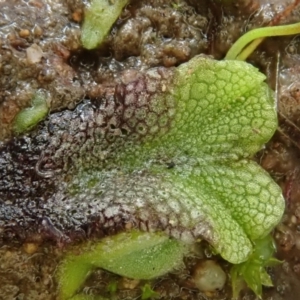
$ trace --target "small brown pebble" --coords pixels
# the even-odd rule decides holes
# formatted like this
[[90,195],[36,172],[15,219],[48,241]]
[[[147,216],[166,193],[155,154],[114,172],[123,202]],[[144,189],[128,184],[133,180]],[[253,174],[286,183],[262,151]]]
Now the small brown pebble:
[[23,246],[24,251],[28,254],[32,254],[36,252],[38,248],[38,244],[32,243],[24,243]]
[[40,1],[36,0],[31,0],[27,3],[30,5],[41,9],[42,7],[43,9],[44,4]]
[[294,215],[293,214],[290,218],[291,223],[293,224],[297,224],[297,217]]
[[42,36],[43,32],[43,30],[40,26],[36,25],[35,24],[33,31],[34,35],[37,37],[38,37]]
[[34,64],[40,62],[43,56],[43,52],[41,48],[36,44],[32,44],[31,46],[26,49],[26,54],[28,63],[30,64]]
[[7,40],[12,41],[16,40],[16,36],[15,33],[9,33],[7,36]]
[[12,252],[10,251],[6,251],[4,257],[5,259],[9,259],[12,255]]
[[136,288],[140,282],[140,280],[135,279],[131,279],[124,277],[123,277],[119,284],[120,289],[131,289],[131,290]]
[[83,13],[81,9],[78,9],[72,13],[72,18],[75,22],[79,22],[78,23],[82,21],[82,19]]
[[21,29],[19,32],[19,36],[23,38],[26,38],[30,36],[30,31],[27,29]]
[[207,293],[222,289],[224,287],[226,280],[226,274],[218,263],[212,260],[203,260],[196,264],[192,277],[194,284],[199,290]]
[[207,297],[212,298],[214,296],[214,292],[207,291],[209,292],[204,292]]

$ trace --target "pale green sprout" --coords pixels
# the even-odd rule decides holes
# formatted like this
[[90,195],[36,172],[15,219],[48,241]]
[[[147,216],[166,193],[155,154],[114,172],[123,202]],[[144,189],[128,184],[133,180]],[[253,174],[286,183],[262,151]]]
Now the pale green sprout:
[[231,275],[233,294],[233,298],[237,299],[240,291],[243,287],[245,281],[248,287],[251,288],[261,299],[262,293],[262,285],[272,287],[273,285],[269,275],[264,268],[275,266],[281,263],[280,261],[273,257],[276,248],[270,234],[263,239],[255,241],[255,246],[254,251],[246,262],[239,264],[233,266],[230,273]]
[[159,294],[154,291],[153,290],[149,284],[145,284],[142,289],[142,295],[141,299],[143,300],[156,298],[159,297]]
[[20,111],[16,116],[14,120],[13,127],[14,132],[18,134],[23,133],[29,131],[33,128],[42,120],[46,117],[49,112],[49,108],[47,102],[45,93],[41,91],[37,91],[33,97],[31,104],[31,107],[26,108]]
[[276,26],[266,27],[254,29],[248,32],[239,38],[233,45],[226,54],[225,59],[238,60],[246,60],[249,55],[254,51],[261,41],[261,39],[265,37],[278,36],[282,36],[298,34],[300,33],[300,23],[295,23],[295,24]]
[[90,5],[85,11],[84,21],[82,26],[81,41],[84,48],[89,49],[94,49],[102,43],[109,32],[112,26],[121,13],[123,9],[129,0],[93,0]]

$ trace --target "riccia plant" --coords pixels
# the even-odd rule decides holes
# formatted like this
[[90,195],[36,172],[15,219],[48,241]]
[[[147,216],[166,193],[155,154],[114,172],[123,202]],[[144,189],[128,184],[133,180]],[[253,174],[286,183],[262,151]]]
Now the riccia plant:
[[[265,76],[252,66],[244,62],[225,60],[220,62],[204,56],[199,56],[171,71],[160,68],[149,70],[147,74],[123,87],[122,96],[114,99],[119,103],[120,118],[113,123],[115,133],[111,138],[112,151],[99,169],[86,167],[84,163],[78,167],[78,172],[69,186],[69,192],[78,202],[82,194],[86,203],[96,201],[106,217],[112,218],[119,215],[134,224],[140,224],[139,228],[147,232],[129,231],[84,246],[81,255],[68,255],[60,269],[58,279],[61,289],[61,299],[68,299],[73,296],[93,268],[100,267],[127,277],[142,279],[148,279],[164,274],[180,264],[182,256],[188,254],[187,245],[196,242],[199,238],[208,241],[223,258],[233,264],[240,264],[248,260],[254,252],[257,241],[266,237],[280,220],[284,210],[284,201],[280,189],[268,174],[251,158],[272,136],[277,127],[277,119],[273,93],[264,82]],[[151,78],[166,76],[169,84],[152,85]],[[272,255],[259,263],[260,271]],[[238,268],[234,274],[242,275]],[[151,94],[151,88],[157,92]],[[171,72],[168,76],[164,72]]]
[[[120,206],[125,218],[138,225],[142,231],[130,230],[84,246],[81,255],[69,254],[61,266],[58,275],[61,299],[87,299],[76,292],[93,268],[100,267],[123,276],[140,279],[149,279],[162,275],[179,266],[183,256],[189,253],[188,246],[200,239],[208,241],[219,255],[234,265],[231,272],[233,298],[237,298],[243,281],[261,298],[262,285],[273,285],[264,267],[279,263],[272,257],[275,248],[269,234],[280,220],[284,210],[284,201],[280,189],[268,174],[251,158],[272,136],[277,127],[277,118],[273,93],[264,82],[265,76],[252,66],[240,60],[245,60],[259,44],[251,41],[265,36],[294,34],[299,32],[299,24],[254,29],[241,37],[228,52],[224,61],[217,61],[204,56],[198,56],[174,70],[167,77],[161,69],[150,70],[145,77],[125,86],[121,98],[115,100],[121,102],[122,118],[112,125],[119,130],[119,136],[112,138],[113,142],[123,147],[113,147],[114,153],[100,169],[92,171],[81,165],[76,180],[69,186],[69,192],[76,197],[89,186],[89,200],[101,197],[101,206],[109,216],[119,215]],[[159,92],[151,92],[151,78],[169,78],[159,86]]]

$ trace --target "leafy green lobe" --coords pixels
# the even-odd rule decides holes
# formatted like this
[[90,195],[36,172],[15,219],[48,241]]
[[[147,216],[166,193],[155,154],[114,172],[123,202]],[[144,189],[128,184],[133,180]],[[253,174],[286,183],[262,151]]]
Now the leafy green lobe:
[[101,267],[118,274],[132,278],[147,279],[160,276],[180,265],[184,254],[186,253],[186,248],[183,243],[169,238],[165,234],[157,233],[144,233],[135,231],[126,232],[104,239],[99,243],[90,244],[83,250],[83,254],[77,256],[73,255],[68,256],[61,267],[59,275],[59,281],[62,287],[60,296],[62,300],[71,298],[87,276],[89,275],[91,269],[97,267]]

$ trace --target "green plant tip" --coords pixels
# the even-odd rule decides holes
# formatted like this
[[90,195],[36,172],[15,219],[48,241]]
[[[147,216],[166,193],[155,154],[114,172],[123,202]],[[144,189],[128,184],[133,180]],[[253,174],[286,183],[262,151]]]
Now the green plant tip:
[[255,40],[266,37],[277,36],[282,36],[298,34],[300,33],[300,23],[295,23],[295,24],[276,26],[266,27],[254,29],[246,33],[239,38],[231,47],[227,53],[224,59],[231,60],[246,60],[249,55],[254,51],[257,46],[256,44],[251,45],[247,48],[246,46]]
[[159,294],[153,290],[149,284],[145,284],[142,289],[142,295],[141,299],[144,300],[148,299],[159,298]]
[[15,133],[20,134],[29,131],[33,128],[41,121],[46,117],[49,111],[49,110],[44,92],[38,91],[34,96],[32,100],[32,106],[24,109],[17,114],[14,120],[13,127],[13,129]]
[[267,286],[273,286],[271,279],[268,273],[266,272],[265,267],[277,265],[281,263],[281,262],[273,257],[275,250],[274,242],[270,235],[269,235],[264,238],[255,241],[255,250],[251,255],[246,262],[233,266],[231,270],[231,276],[233,292],[233,299],[238,299],[239,292],[243,288],[244,284],[242,283],[246,282],[247,286],[252,289],[260,299],[262,295],[262,285]]
[[128,2],[128,0],[93,0],[90,5],[85,11],[84,21],[82,26],[81,41],[84,48],[89,49],[93,49],[97,47],[102,43],[109,32],[112,26],[117,19],[120,14],[121,14],[122,10]]

